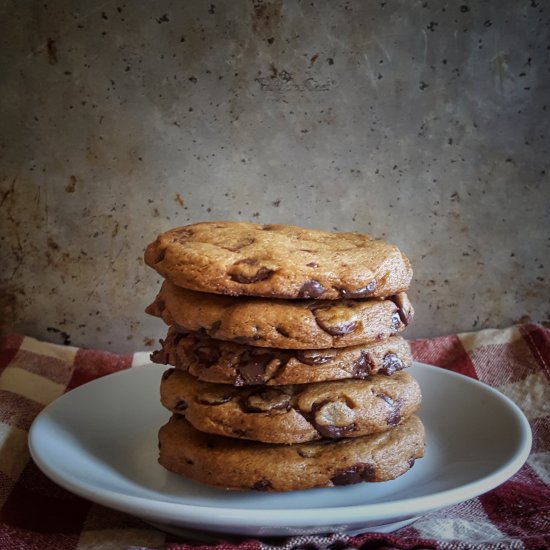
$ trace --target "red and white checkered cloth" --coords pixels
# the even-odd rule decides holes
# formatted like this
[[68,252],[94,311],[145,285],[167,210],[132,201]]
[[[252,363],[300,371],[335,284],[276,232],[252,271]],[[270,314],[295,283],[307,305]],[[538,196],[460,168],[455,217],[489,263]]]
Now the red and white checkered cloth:
[[[424,516],[411,525],[388,535],[371,533],[353,537],[339,535],[290,538],[278,543],[277,548],[328,548],[332,550],[384,548],[389,549],[435,548],[439,549],[514,548],[541,549],[550,547],[550,331],[531,322],[500,330],[486,330],[412,342],[415,359],[474,377],[496,388],[516,402],[530,420],[534,441],[532,451],[526,464],[513,478],[489,493],[452,507]],[[9,335],[4,338],[0,348],[0,549],[92,549],[147,548],[190,549],[192,543],[157,530],[137,519],[92,503],[61,489],[43,475],[30,458],[27,443],[28,430],[35,416],[49,403],[66,391],[101,376],[148,362],[148,354],[118,355],[105,352],[44,343],[28,337]],[[272,548],[273,542],[248,539],[241,542],[223,542],[202,546],[192,546],[196,550],[204,548],[251,550]]]

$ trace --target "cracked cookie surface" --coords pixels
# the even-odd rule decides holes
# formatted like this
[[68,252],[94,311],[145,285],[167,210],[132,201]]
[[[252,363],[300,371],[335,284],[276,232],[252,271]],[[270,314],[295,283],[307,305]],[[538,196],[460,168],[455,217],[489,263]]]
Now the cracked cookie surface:
[[153,303],[146,310],[149,314],[161,317],[167,325],[173,325],[183,332],[203,332],[216,339],[263,347],[272,347],[284,349],[320,349],[344,347],[381,341],[404,330],[414,315],[414,311],[405,292],[386,299],[349,300],[345,299],[331,301],[315,300],[287,300],[246,297],[233,297],[197,292],[179,287],[165,280]]
[[374,482],[391,480],[407,472],[424,453],[425,431],[420,419],[414,415],[398,426],[379,434],[348,439],[326,440],[294,445],[267,444],[206,434],[194,429],[185,418],[179,415],[175,415],[159,430],[159,463],[168,470],[199,482],[228,489],[268,491],[285,491],[353,484],[361,482]]
[[161,349],[154,352],[151,357],[153,362],[170,365],[187,372],[203,381],[241,386],[258,385],[278,385],[299,384],[353,378],[362,379],[377,373],[390,375],[409,366],[413,360],[408,342],[398,335],[376,343],[343,348],[299,350],[285,350],[273,348],[264,348],[217,340],[197,333],[185,334],[170,326],[166,338],[161,341]]
[[421,400],[420,388],[415,379],[403,370],[391,376],[376,375],[364,380],[351,379],[338,381],[282,386],[255,386],[239,388],[225,384],[214,384],[201,381],[182,371],[170,369],[164,373],[161,384],[161,403],[174,413],[183,415],[198,430],[208,433],[269,443],[294,444],[326,438],[337,439],[363,436],[384,431],[396,426],[412,415],[419,407]]
[[286,225],[264,225],[242,222],[204,222],[172,229],[160,235],[146,249],[144,258],[146,263],[169,281],[181,287],[209,293],[286,298],[321,299],[384,297],[408,290],[412,277],[412,269],[409,260],[396,246],[365,234],[323,231]]

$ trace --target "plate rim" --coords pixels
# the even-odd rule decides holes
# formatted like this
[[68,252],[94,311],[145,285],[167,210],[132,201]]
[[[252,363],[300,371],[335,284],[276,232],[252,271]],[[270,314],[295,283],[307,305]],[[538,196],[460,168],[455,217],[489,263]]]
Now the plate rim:
[[[516,403],[496,389],[478,380],[444,368],[413,360],[411,366],[429,370],[433,369],[450,377],[457,377],[483,389],[502,402],[512,411],[520,429],[520,438],[516,449],[510,459],[486,476],[456,487],[417,497],[411,497],[385,502],[297,509],[233,507],[203,505],[159,500],[143,496],[131,495],[105,488],[94,488],[87,484],[78,484],[72,476],[64,476],[42,458],[37,442],[42,424],[48,421],[50,413],[62,404],[66,397],[82,391],[89,391],[90,386],[109,377],[131,376],[139,370],[151,369],[151,364],[132,367],[93,380],[62,395],[44,408],[34,420],[29,430],[28,443],[31,457],[42,472],[53,481],[65,489],[86,499],[138,517],[155,519],[180,520],[185,524],[199,525],[213,531],[233,526],[235,521],[243,522],[247,527],[263,527],[269,519],[269,527],[297,527],[306,524],[316,527],[343,523],[352,524],[423,515],[437,509],[450,506],[478,496],[499,486],[512,476],[522,467],[530,453],[532,442],[532,434],[528,420]],[[163,366],[153,365],[159,368],[159,378]]]

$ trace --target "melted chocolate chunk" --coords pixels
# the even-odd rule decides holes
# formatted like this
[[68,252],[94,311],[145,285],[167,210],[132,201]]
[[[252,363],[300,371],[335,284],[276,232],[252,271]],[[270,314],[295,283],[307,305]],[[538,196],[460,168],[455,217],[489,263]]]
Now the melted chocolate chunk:
[[383,358],[383,363],[380,372],[386,375],[390,376],[396,372],[403,369],[404,365],[401,359],[394,353],[388,352]]
[[276,331],[281,335],[285,337],[289,337],[289,332],[283,327],[279,325],[275,327]]
[[333,336],[339,336],[348,334],[354,331],[359,324],[355,321],[345,320],[348,317],[346,308],[351,309],[354,305],[352,301],[346,302],[342,301],[336,306],[326,303],[312,302],[309,307],[314,316],[317,325],[324,331]]
[[277,358],[274,354],[266,353],[256,353],[247,351],[242,355],[236,368],[244,384],[249,385],[261,384],[265,383],[267,379],[266,372],[266,368],[270,362]]
[[298,293],[298,298],[307,299],[317,298],[322,295],[325,291],[325,287],[318,281],[314,280],[310,280],[303,284]]
[[398,313],[394,313],[396,314],[392,315],[391,322],[391,328],[394,332],[399,330],[401,326],[401,321],[400,316]]
[[355,429],[355,424],[351,424],[346,426],[322,425],[314,423],[314,427],[322,437],[333,439],[338,439],[343,437]]
[[406,326],[409,324],[411,313],[409,306],[408,301],[403,293],[401,293],[390,297],[390,300],[394,302],[398,308],[398,312],[397,312],[402,323]]
[[352,365],[353,375],[355,378],[364,379],[371,375],[374,369],[375,364],[370,355],[366,350],[362,350],[360,355],[358,359],[356,359]]
[[233,281],[244,284],[249,284],[254,283],[265,280],[271,277],[274,271],[265,267],[261,267],[255,274],[250,276],[246,276],[238,274],[230,275],[230,277]]
[[168,379],[175,371],[175,369],[167,369],[162,375],[162,379],[163,381]]
[[376,468],[370,464],[363,463],[359,463],[347,469],[338,470],[335,475],[331,479],[332,483],[337,486],[356,484],[366,480],[368,482],[376,480]]
[[254,484],[251,488],[252,490],[263,491],[268,491],[273,489],[272,483],[268,480],[264,478],[254,483]]
[[415,462],[415,457],[412,457],[408,459],[409,468],[412,468],[414,466]]
[[275,388],[270,388],[268,389],[261,389],[249,394],[242,402],[243,409],[248,412],[266,412],[276,410],[288,410],[290,407],[291,396],[281,389]]
[[336,353],[329,350],[318,351],[316,350],[297,350],[294,354],[295,358],[300,362],[311,366],[324,364],[331,361],[336,355]]
[[346,413],[350,409],[349,405],[339,401],[327,400],[313,404],[311,411],[299,411],[304,417],[317,431],[322,437],[330,439],[336,439],[341,438],[355,429],[355,424]]
[[316,268],[318,267],[318,264],[315,262],[308,262],[310,263],[306,264],[307,267]]
[[202,404],[213,405],[220,405],[228,402],[232,400],[235,396],[234,391],[228,389],[227,393],[215,392],[207,393],[203,393],[197,401]]
[[355,299],[364,298],[370,296],[375,290],[377,286],[376,280],[372,280],[368,285],[359,289],[353,290],[345,289],[347,288],[335,287],[339,294],[342,298],[348,298]]
[[166,251],[166,249],[164,248],[158,250],[155,259],[155,263],[159,263],[163,261],[165,257]]
[[385,401],[389,405],[390,409],[388,417],[386,421],[388,425],[392,426],[396,426],[401,422],[401,418],[402,400],[398,399],[394,400],[387,394],[380,393],[376,395]]
[[324,331],[333,336],[340,336],[349,334],[353,332],[357,327],[357,322],[353,321],[348,323],[344,323],[340,325],[330,326],[326,325],[316,318],[317,323]]
[[181,412],[185,411],[188,407],[188,405],[186,401],[184,400],[179,400],[176,404],[174,408],[176,411]]
[[256,269],[256,265],[258,264],[258,260],[254,258],[246,258],[233,264],[232,271],[228,272],[230,279],[241,284],[250,284],[265,280],[271,277],[274,272],[272,269],[262,266]]
[[219,348],[211,345],[202,344],[197,346],[193,348],[192,352],[196,360],[201,366],[206,368],[210,367],[216,363],[219,359],[221,355]]

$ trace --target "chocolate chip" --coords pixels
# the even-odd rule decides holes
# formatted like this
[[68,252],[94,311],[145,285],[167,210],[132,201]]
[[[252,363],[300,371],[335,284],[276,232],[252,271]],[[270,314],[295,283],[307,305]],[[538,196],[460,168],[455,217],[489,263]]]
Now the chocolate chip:
[[265,280],[271,277],[274,271],[262,266],[253,274],[247,275],[240,273],[230,273],[230,278],[234,281],[243,284],[249,284],[254,283]]
[[353,332],[357,327],[357,322],[354,321],[334,326],[326,325],[321,321],[316,318],[318,324],[324,331],[333,336],[340,336],[349,334]]
[[176,411],[181,412],[185,411],[188,407],[188,405],[186,401],[184,400],[179,400],[176,404],[174,408]]
[[200,363],[203,367],[207,368],[211,366],[216,363],[219,359],[221,355],[220,349],[212,345],[203,344],[193,348],[192,352],[195,357],[196,361]]
[[409,468],[412,468],[414,466],[415,462],[415,457],[412,457],[408,459]]
[[353,302],[339,302],[338,305],[320,304],[314,301],[309,307],[313,314],[317,325],[324,331],[333,336],[340,336],[348,334],[354,331],[357,327],[358,323],[350,317],[350,311],[353,315]]
[[404,365],[401,359],[394,353],[389,352],[383,357],[382,366],[380,372],[389,376],[390,376],[396,372],[403,369]]
[[356,484],[365,481],[374,481],[376,478],[376,469],[372,464],[360,463],[349,468],[338,470],[335,475],[331,479],[332,483],[337,486]]
[[322,437],[333,439],[338,439],[343,437],[350,432],[354,430],[355,426],[356,425],[352,424],[347,426],[338,426],[328,425],[322,426],[315,423],[315,428]]
[[267,366],[273,361],[277,359],[275,355],[268,353],[261,353],[249,352],[244,352],[236,366],[236,368],[244,384],[248,385],[261,384],[265,383],[267,376]]
[[234,436],[238,438],[248,438],[250,434],[249,430],[240,428],[232,428],[231,431],[233,435]]
[[274,410],[288,410],[290,407],[291,395],[286,391],[280,388],[271,388],[269,389],[262,389],[248,395],[243,401],[243,408],[248,412],[266,412]]
[[374,280],[364,287],[355,290],[351,290],[346,288],[338,287],[334,287],[339,293],[342,298],[350,298],[355,299],[364,298],[370,296],[375,291],[377,284],[376,280]]
[[275,328],[277,332],[278,333],[283,336],[285,337],[289,337],[289,333],[283,326],[279,325],[278,324]]
[[401,326],[401,322],[400,315],[396,313],[392,315],[391,322],[391,328],[394,332],[399,330]]
[[386,421],[388,425],[392,426],[396,426],[401,422],[401,418],[402,400],[398,399],[394,400],[387,394],[380,393],[376,395],[385,401],[389,405],[390,409],[388,417]]
[[260,480],[256,482],[255,482],[251,488],[252,490],[263,491],[268,491],[273,489],[272,483],[268,480],[264,478]]
[[228,402],[232,400],[235,396],[235,390],[228,389],[225,391],[214,391],[202,393],[198,400],[200,404],[215,405],[220,405]]
[[155,258],[155,263],[159,263],[163,261],[165,257],[166,252],[166,248],[162,248],[158,250]]
[[294,354],[295,358],[300,362],[311,366],[324,364],[333,360],[336,355],[336,351],[326,350],[297,350]]
[[393,301],[398,308],[398,314],[401,322],[406,326],[408,325],[413,314],[412,307],[405,293],[399,293],[390,297],[390,300]]
[[164,371],[162,375],[162,380],[164,381],[168,379],[175,371],[175,369],[169,369],[165,371]]
[[358,359],[355,360],[352,364],[352,373],[355,378],[364,379],[371,375],[375,367],[375,364],[370,355],[366,350],[362,350]]
[[320,297],[325,291],[325,287],[318,281],[314,280],[311,280],[304,283],[300,289],[298,293],[298,298],[308,299]]
[[310,412],[304,413],[305,418],[309,420],[322,437],[333,438],[339,438],[352,431],[355,427],[354,421],[355,415],[353,407],[342,398],[331,401],[325,401],[318,403],[314,403]]
[[318,267],[318,264],[315,262],[308,262],[310,263],[306,264],[307,267],[316,268]]

